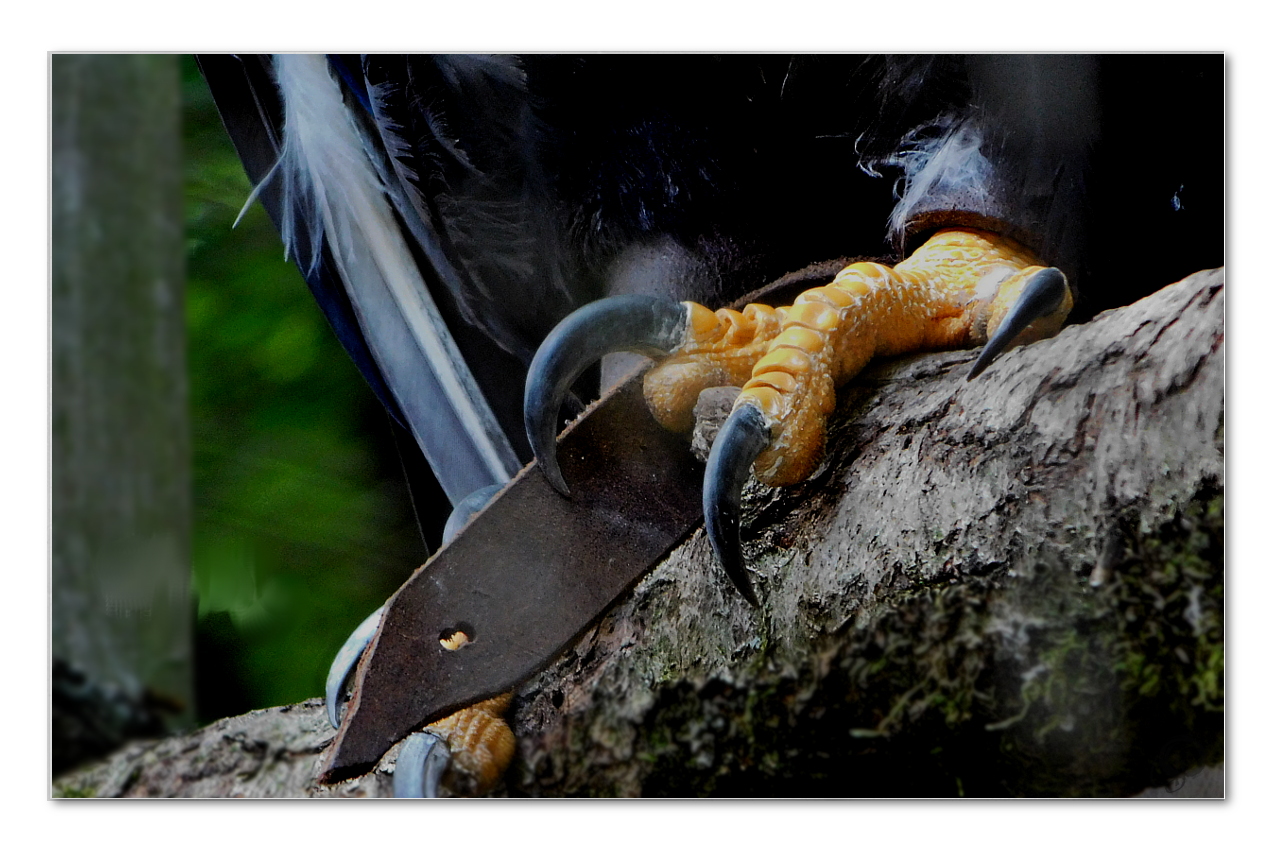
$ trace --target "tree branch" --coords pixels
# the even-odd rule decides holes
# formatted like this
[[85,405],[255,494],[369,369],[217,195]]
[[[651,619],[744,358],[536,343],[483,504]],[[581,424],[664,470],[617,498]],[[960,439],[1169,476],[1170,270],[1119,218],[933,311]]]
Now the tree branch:
[[[521,747],[503,790],[510,795],[781,795],[786,796],[1123,795],[1166,784],[1195,767],[1221,763],[1223,738],[1222,509],[1224,383],[1222,271],[1199,273],[1146,299],[1003,357],[972,384],[962,379],[974,352],[925,355],[876,366],[842,390],[823,471],[788,490],[750,487],[744,505],[743,546],[764,606],[749,609],[718,569],[702,530],[680,545],[585,637],[519,690],[511,717]],[[325,790],[309,781],[330,733],[315,702],[219,722],[187,739],[132,749],[64,783],[102,795],[367,795],[384,793],[394,751],[371,776]],[[181,781],[183,762],[206,766]]]

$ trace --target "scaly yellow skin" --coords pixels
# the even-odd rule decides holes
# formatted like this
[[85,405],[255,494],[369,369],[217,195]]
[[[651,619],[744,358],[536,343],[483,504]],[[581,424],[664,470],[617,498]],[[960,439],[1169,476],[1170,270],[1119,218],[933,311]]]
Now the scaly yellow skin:
[[[830,285],[806,291],[788,308],[749,305],[740,313],[725,308],[715,312],[691,302],[687,342],[651,370],[645,381],[646,398],[655,417],[669,428],[681,430],[691,427],[693,405],[702,389],[723,385],[739,385],[744,388],[735,406],[754,405],[763,412],[773,440],[756,461],[755,475],[767,485],[789,485],[807,478],[822,459],[826,420],[835,407],[835,389],[858,374],[872,358],[982,345],[994,333],[1030,278],[1044,268],[1027,248],[991,233],[970,229],[950,229],[936,233],[909,258],[892,268],[878,263],[856,263],[842,270]],[[1034,323],[1014,341],[1019,345],[1057,333],[1071,308],[1070,295],[1056,313]]]
[[448,744],[452,759],[453,786],[475,796],[481,796],[493,788],[502,777],[514,754],[515,738],[506,721],[504,715],[512,699],[510,692],[465,708],[429,725],[426,729],[444,738]]
[[789,309],[750,304],[741,312],[730,309],[721,309],[714,312],[697,303],[685,302],[691,311],[686,343],[672,354],[658,362],[645,376],[644,389],[646,400],[653,415],[666,428],[679,432],[687,431],[693,427],[693,408],[701,391],[706,388],[724,386],[743,386],[751,377],[753,367],[765,354],[786,321]]
[[[687,431],[692,425],[694,404],[704,388],[729,385],[744,387],[735,406],[758,406],[772,432],[772,442],[756,461],[756,476],[768,485],[789,485],[809,476],[822,458],[826,420],[835,407],[835,389],[858,374],[872,358],[983,345],[994,333],[1030,278],[1045,267],[1022,245],[990,233],[969,229],[939,231],[906,260],[893,267],[863,262],[846,267],[829,285],[803,292],[792,306],[773,308],[753,303],[740,312],[729,309],[714,311],[692,302],[685,343],[650,370],[645,379],[645,397],[655,417],[668,428]],[[427,727],[447,739],[455,765],[455,783],[467,787],[456,771],[473,781],[473,794],[483,794],[498,783],[514,754],[515,740],[503,716],[512,696],[506,694],[462,710]],[[1057,333],[1071,308],[1070,294],[1056,313],[1033,323],[1013,343],[1027,343]]]

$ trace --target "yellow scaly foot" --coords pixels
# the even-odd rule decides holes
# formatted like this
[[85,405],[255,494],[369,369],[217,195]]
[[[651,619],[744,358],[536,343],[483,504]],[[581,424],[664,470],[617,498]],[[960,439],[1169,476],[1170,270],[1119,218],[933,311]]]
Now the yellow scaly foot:
[[804,292],[791,307],[776,308],[751,304],[740,312],[638,296],[616,297],[587,305],[561,323],[536,354],[526,385],[526,429],[539,462],[552,484],[568,493],[554,456],[556,416],[567,388],[587,366],[610,351],[629,350],[660,359],[645,379],[645,396],[656,419],[673,429],[689,429],[697,396],[707,387],[742,384],[742,392],[711,451],[704,483],[704,512],[711,541],[730,578],[749,601],[756,603],[739,551],[738,514],[741,489],[752,466],[762,483],[785,486],[807,478],[822,459],[827,418],[835,407],[835,389],[858,374],[872,358],[922,351],[985,345],[969,377],[973,378],[1006,348],[1053,335],[1060,329],[1074,303],[1062,271],[1043,265],[1027,248],[993,233],[964,227],[938,231],[906,260],[892,267],[876,263],[856,263],[842,270],[829,285]]

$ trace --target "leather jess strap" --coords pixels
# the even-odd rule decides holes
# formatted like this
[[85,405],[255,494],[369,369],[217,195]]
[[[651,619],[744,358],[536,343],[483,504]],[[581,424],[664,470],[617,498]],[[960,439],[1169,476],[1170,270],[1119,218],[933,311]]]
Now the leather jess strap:
[[322,778],[330,783],[366,771],[394,744],[425,723],[512,687],[540,668],[574,640],[701,521],[702,464],[691,454],[688,437],[666,431],[650,416],[642,394],[642,375],[636,374],[585,412],[559,441],[559,463],[573,495],[562,497],[534,465],[528,466],[444,548],[416,572],[393,597],[356,676],[354,694]]
[[[426,723],[515,686],[542,667],[576,639],[700,523],[703,467],[690,450],[689,436],[668,432],[651,417],[643,398],[641,369],[584,412],[559,440],[558,458],[572,497],[559,495],[535,465],[528,466],[441,550],[413,574],[388,603],[382,622],[356,673],[354,693],[321,779],[329,783],[367,771],[393,745]],[[782,278],[738,301],[789,302],[805,288],[827,284],[848,259],[815,265]]]

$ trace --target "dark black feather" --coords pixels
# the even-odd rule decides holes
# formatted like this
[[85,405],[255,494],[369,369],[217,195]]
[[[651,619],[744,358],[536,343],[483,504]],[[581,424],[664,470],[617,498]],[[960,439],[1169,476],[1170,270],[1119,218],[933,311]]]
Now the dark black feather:
[[[1223,263],[1223,58],[1215,55],[1133,56],[570,56],[492,57],[374,55],[333,57],[330,65],[347,92],[350,109],[380,149],[376,156],[428,287],[489,404],[522,460],[528,458],[519,409],[524,370],[537,345],[560,318],[585,301],[612,293],[657,291],[719,305],[809,262],[844,256],[880,256],[967,212],[1032,244],[1067,273],[1082,298],[1078,318],[1133,300],[1192,271]],[[252,178],[267,174],[279,149],[280,103],[262,58],[207,57],[201,63]],[[401,418],[328,266],[307,280],[350,353],[394,416]],[[934,155],[946,148],[983,168],[954,170],[914,195],[907,180],[940,173]],[[280,201],[268,185],[260,195],[269,210]]]

